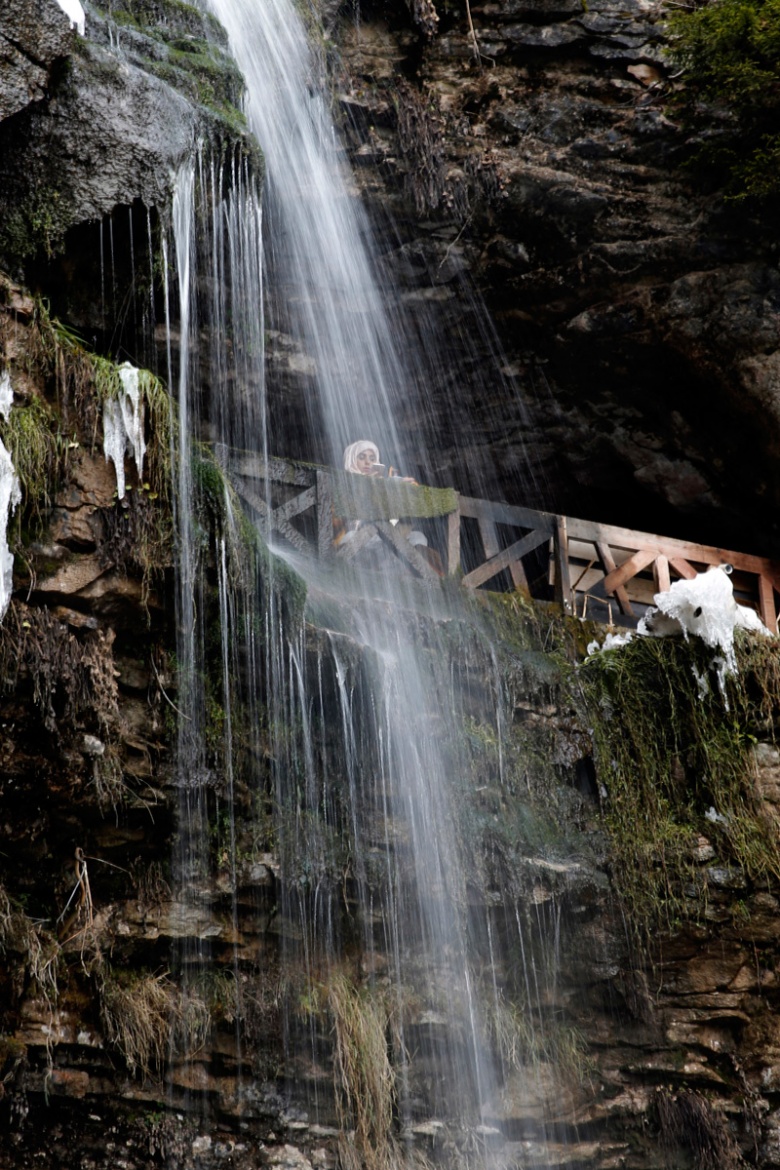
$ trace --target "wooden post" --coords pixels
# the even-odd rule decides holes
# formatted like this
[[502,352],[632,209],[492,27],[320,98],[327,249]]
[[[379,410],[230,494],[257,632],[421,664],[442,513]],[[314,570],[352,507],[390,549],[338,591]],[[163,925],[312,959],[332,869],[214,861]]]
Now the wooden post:
[[562,607],[566,614],[572,613],[572,602],[566,518],[558,515],[555,522],[554,547],[555,569],[555,599]]
[[660,553],[656,558],[653,564],[654,581],[657,592],[661,593],[668,592],[671,586],[669,563],[668,558]]
[[447,569],[449,577],[454,577],[460,572],[461,566],[460,528],[461,523],[460,508],[447,516],[448,530]]
[[332,556],[334,551],[333,540],[333,510],[331,484],[329,474],[317,470],[316,477],[317,505],[317,544],[319,559],[326,560]]
[[758,588],[760,615],[765,626],[774,634],[778,633],[777,619],[774,596],[774,589],[771,581],[763,574],[758,576]]

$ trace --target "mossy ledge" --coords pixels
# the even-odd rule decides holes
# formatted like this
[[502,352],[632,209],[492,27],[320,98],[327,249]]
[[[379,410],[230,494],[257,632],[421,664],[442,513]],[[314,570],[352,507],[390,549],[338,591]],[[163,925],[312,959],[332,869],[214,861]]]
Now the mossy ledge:
[[93,6],[94,15],[87,33],[102,40],[108,28],[134,63],[170,85],[201,110],[215,137],[223,143],[237,145],[250,160],[256,175],[262,175],[263,165],[261,149],[249,133],[243,110],[244,80],[228,49],[227,36],[214,16],[180,0],[113,0],[107,5]]
[[761,744],[774,746],[780,715],[780,647],[776,639],[739,632],[736,642],[738,672],[728,677],[723,694],[717,686],[712,651],[699,640],[637,638],[624,647],[592,655],[576,670],[574,700],[591,731],[602,813],[611,841],[612,881],[634,943],[645,950],[654,936],[672,933],[684,922],[704,922],[708,917],[715,889],[760,890],[780,878],[780,845],[777,820],[762,798],[757,779],[757,757]]

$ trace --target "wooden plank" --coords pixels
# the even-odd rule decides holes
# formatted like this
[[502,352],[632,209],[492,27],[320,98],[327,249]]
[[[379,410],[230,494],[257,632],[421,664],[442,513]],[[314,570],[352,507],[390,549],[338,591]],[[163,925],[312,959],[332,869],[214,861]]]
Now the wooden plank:
[[518,560],[548,540],[549,534],[546,529],[533,531],[511,545],[488,562],[483,564],[468,574],[463,579],[463,584],[470,588],[475,588],[482,584],[510,565],[512,561]]
[[[594,541],[595,547],[604,570],[605,577],[617,567],[610,546],[604,541]],[[627,591],[624,586],[619,586],[613,591],[621,611],[625,616],[633,616],[634,614]]]
[[635,550],[651,548],[667,556],[671,564],[673,558],[681,557],[709,565],[729,563],[734,567],[757,574],[763,573],[773,579],[780,575],[780,566],[767,559],[711,546],[698,545],[673,538],[624,529],[573,518],[566,518],[570,538],[589,541],[604,540],[613,548],[625,548]]
[[515,589],[520,589],[528,593],[529,591],[529,586],[524,567],[521,560],[515,559],[509,563],[509,569]]
[[498,534],[495,522],[491,519],[481,516],[478,520],[478,526],[483,544],[485,556],[485,561],[489,560],[499,552],[500,547],[498,539]]
[[[657,592],[654,582],[638,576],[631,579],[625,587],[629,602],[633,613],[625,616],[637,616],[637,606],[652,606]],[[613,603],[616,613],[623,612],[617,601],[617,595],[608,593],[604,587],[605,578],[599,570],[597,579],[590,581],[587,576],[577,592],[587,592],[596,596],[607,598]]]
[[653,565],[655,585],[659,593],[669,592],[671,584],[668,559],[663,554],[659,554],[656,558]]
[[461,570],[461,528],[460,511],[451,514],[447,517],[448,531],[447,564],[449,576],[456,576]]
[[257,512],[262,516],[267,517],[269,509],[266,502],[261,496],[242,480],[237,478],[234,482],[239,496],[243,499]]
[[[500,545],[496,523],[492,519],[484,518],[478,518],[478,525],[484,548],[486,559],[488,560],[497,555],[500,549]],[[528,589],[526,574],[520,560],[513,560],[508,566],[514,587]]]
[[604,583],[607,593],[614,594],[619,586],[623,585],[655,559],[657,555],[657,551],[653,549],[640,549],[619,567],[606,575]]
[[375,521],[374,526],[386,543],[390,544],[400,558],[408,563],[423,579],[439,581],[439,576],[426,559],[408,540],[404,530],[399,530],[400,526],[394,526],[388,521]]
[[554,548],[555,570],[555,599],[562,607],[567,614],[573,611],[573,603],[569,565],[567,522],[564,516],[556,516]]
[[285,538],[291,544],[300,551],[307,553],[311,555],[315,554],[316,550],[312,544],[308,541],[286,520],[282,520],[272,526],[272,530]]
[[688,579],[693,579],[699,574],[687,560],[678,556],[670,557],[668,562],[670,566],[678,572],[681,578]]
[[316,475],[317,515],[317,536],[318,554],[321,559],[329,559],[333,554],[333,524],[334,518],[330,477],[326,472],[318,471]]
[[765,576],[761,575],[758,579],[759,608],[761,619],[772,634],[777,634],[777,617],[775,604],[773,583]]
[[278,527],[280,523],[287,521],[317,504],[317,487],[310,487],[304,492],[299,494],[273,510],[270,517],[270,521],[272,528]]
[[248,478],[259,479],[302,486],[312,486],[315,480],[317,467],[302,467],[276,457],[270,457],[266,460],[262,455],[247,453],[236,456],[234,452],[230,464],[234,473]]
[[554,532],[555,515],[500,502],[493,502],[471,497],[460,496],[460,515],[471,518],[489,520],[517,527],[538,530],[545,529],[549,535]]
[[300,551],[312,554],[315,551],[307,540],[285,519],[281,518],[277,521],[272,521],[265,501],[243,483],[239,482],[237,489],[241,498],[263,517],[271,529],[279,533],[291,544]]

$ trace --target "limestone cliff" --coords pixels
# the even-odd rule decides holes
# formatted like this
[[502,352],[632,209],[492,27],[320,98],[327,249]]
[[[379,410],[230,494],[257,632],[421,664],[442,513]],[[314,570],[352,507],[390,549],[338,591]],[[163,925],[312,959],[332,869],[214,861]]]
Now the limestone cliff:
[[[122,498],[102,448],[103,410],[126,352],[164,370],[158,231],[168,215],[172,174],[201,132],[213,135],[216,157],[256,153],[235,110],[241,83],[224,57],[221,31],[189,5],[142,0],[88,12],[88,41],[77,41],[57,4],[30,0],[0,14],[4,71],[0,92],[0,260],[55,306],[65,325],[16,281],[2,280],[0,374],[9,373],[15,406],[0,430],[22,480],[24,499],[13,528],[14,598],[0,629],[0,948],[0,1166],[265,1166],[307,1170],[393,1159],[372,1130],[362,1146],[354,1135],[366,1121],[344,1081],[344,1005],[363,1014],[385,1056],[393,1044],[386,941],[364,946],[357,888],[379,883],[384,850],[402,856],[409,831],[398,815],[376,836],[362,870],[329,822],[317,855],[280,867],[290,828],[269,778],[286,728],[255,707],[232,720],[207,676],[204,774],[183,785],[173,766],[182,725],[178,700],[167,394],[150,381],[146,433],[157,463],[127,467],[129,492]],[[431,305],[454,358],[433,387],[433,415],[422,420],[442,481],[490,480],[508,496],[610,519],[771,553],[776,269],[764,226],[693,190],[679,166],[688,147],[669,114],[659,14],[654,6],[506,1],[465,10],[368,10],[342,27],[343,105],[359,180],[378,220],[389,207],[402,227],[399,247],[384,252],[408,306]],[[488,618],[468,612],[441,665],[465,672],[460,830],[473,858],[463,897],[504,958],[489,972],[492,1038],[506,1079],[482,1125],[471,1130],[430,1113],[443,1017],[409,994],[401,1005],[411,1050],[402,1057],[413,1113],[390,1121],[400,1140],[422,1160],[460,1168],[477,1154],[500,1166],[780,1165],[780,1051],[776,1023],[778,951],[778,688],[773,644],[744,642],[730,707],[702,699],[690,667],[704,664],[684,645],[582,668],[587,631],[514,600],[486,608],[501,669],[502,727],[490,707],[495,668],[468,641]],[[333,802],[346,822],[334,647],[339,607],[313,598],[302,626],[300,668],[320,689],[316,749],[337,789]],[[305,969],[299,928],[284,906],[326,897],[343,947],[341,978],[328,984]],[[200,603],[216,627],[219,605],[214,515],[223,485],[216,462],[202,453],[195,478],[202,496]],[[283,374],[291,436],[301,384],[282,337],[269,338],[268,371]],[[204,881],[187,881],[180,854],[186,812],[201,817]],[[359,717],[371,717],[359,647],[338,645],[349,665]],[[497,350],[468,286],[482,288],[507,350],[493,379]],[[483,366],[472,402],[447,393],[464,363]],[[615,825],[642,791],[637,819],[658,829],[657,840]],[[533,450],[537,488],[517,485]],[[654,741],[632,740],[626,709]],[[421,647],[439,645],[421,623]],[[220,656],[209,642],[206,675]],[[290,579],[282,586],[300,619]]]
[[[466,456],[447,467],[453,477],[494,464],[506,499],[522,491],[546,505],[639,528],[773,552],[777,541],[774,465],[778,442],[776,213],[727,200],[716,190],[703,190],[686,166],[707,127],[685,128],[677,114],[675,69],[665,52],[665,9],[657,3],[500,1],[442,8],[434,36],[414,24],[404,6],[363,6],[358,19],[344,21],[337,34],[344,65],[341,94],[359,184],[379,218],[386,209],[404,226],[401,246],[387,253],[386,262],[411,297],[432,285],[458,347],[455,319],[469,319],[469,301],[461,286],[464,269],[483,293],[505,349],[505,362],[483,347],[484,401],[463,426]],[[448,380],[445,372],[432,388],[435,432],[449,434]],[[479,336],[479,318],[471,316],[470,331]]]

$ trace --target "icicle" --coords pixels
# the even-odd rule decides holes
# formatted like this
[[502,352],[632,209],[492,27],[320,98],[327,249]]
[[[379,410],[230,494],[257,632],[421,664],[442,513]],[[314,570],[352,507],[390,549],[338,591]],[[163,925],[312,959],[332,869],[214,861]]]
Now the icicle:
[[77,33],[82,36],[85,36],[85,12],[80,0],[56,0],[60,7],[69,18],[71,22],[71,26],[76,29]]
[[116,470],[118,498],[122,499],[125,494],[124,458],[126,453],[132,454],[140,478],[142,474],[146,446],[144,436],[144,410],[139,383],[139,371],[129,363],[123,363],[118,369],[124,392],[116,398],[110,398],[105,401],[103,419],[104,441],[103,447],[106,460],[112,460]]
[[[20,484],[10,456],[4,445],[0,439],[0,620],[4,616],[11,598],[13,583],[13,555],[8,547],[7,531],[11,516],[21,500]],[[3,379],[0,388],[4,385],[5,379]]]
[[6,369],[0,376],[0,416],[7,419],[13,404],[13,390],[9,373]]

